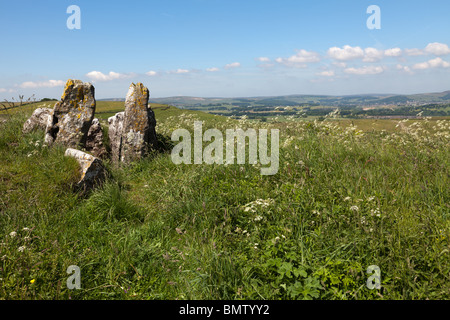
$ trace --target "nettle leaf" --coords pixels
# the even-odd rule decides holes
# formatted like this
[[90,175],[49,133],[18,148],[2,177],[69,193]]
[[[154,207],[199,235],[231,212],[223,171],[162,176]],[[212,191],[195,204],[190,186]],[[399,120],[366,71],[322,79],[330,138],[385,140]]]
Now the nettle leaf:
[[293,273],[296,276],[294,277],[298,277],[300,276],[304,278],[308,277],[307,276],[307,272],[302,268],[294,268]]
[[285,275],[289,278],[293,277],[292,276],[291,272],[292,274],[293,265],[291,263],[287,262],[283,262],[280,266],[278,270],[278,273],[283,276],[284,275]]
[[282,262],[281,258],[271,258],[267,260],[267,262],[263,265],[266,267],[275,267],[279,268],[280,267]]
[[305,292],[307,292],[307,294],[314,298],[318,298],[320,294],[319,289],[321,289],[322,288],[320,284],[319,280],[313,277],[308,277],[305,281],[304,288],[305,286]]
[[298,297],[303,291],[303,286],[301,282],[297,281],[292,285],[291,285],[287,288],[287,292],[290,297],[294,299]]

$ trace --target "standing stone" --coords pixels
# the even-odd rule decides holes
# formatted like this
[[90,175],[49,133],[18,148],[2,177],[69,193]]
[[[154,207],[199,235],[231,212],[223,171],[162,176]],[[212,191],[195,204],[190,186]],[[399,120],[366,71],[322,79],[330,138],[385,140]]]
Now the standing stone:
[[128,163],[132,161],[138,160],[145,156],[152,147],[156,147],[157,140],[155,128],[156,124],[154,113],[148,106],[149,92],[147,88],[141,83],[136,84],[132,83],[126,96],[122,136],[122,145],[120,158],[122,162]]
[[29,133],[36,129],[40,129],[45,130],[51,119],[52,109],[50,108],[37,108],[33,113],[29,119],[24,123],[23,128],[23,133]]
[[49,145],[54,143],[58,143],[70,148],[81,148],[85,147],[87,135],[94,117],[96,105],[95,94],[95,90],[92,84],[83,82],[79,80],[73,80],[69,79],[66,84],[61,100],[55,104],[52,114],[52,119],[46,129],[46,133],[45,142]]
[[87,191],[98,185],[102,183],[106,176],[105,172],[106,172],[101,160],[91,155],[76,149],[68,148],[65,153],[65,156],[69,156],[76,159],[80,166],[80,170],[81,176],[79,181],[77,187]]
[[94,118],[92,122],[91,126],[88,132],[86,142],[86,151],[92,153],[95,157],[100,158],[105,158],[107,152],[105,147],[103,143],[103,132],[102,127],[98,119]]
[[122,139],[124,112],[120,112],[113,116],[108,118],[109,128],[108,133],[110,145],[111,153],[111,159],[113,163],[120,163],[121,159]]

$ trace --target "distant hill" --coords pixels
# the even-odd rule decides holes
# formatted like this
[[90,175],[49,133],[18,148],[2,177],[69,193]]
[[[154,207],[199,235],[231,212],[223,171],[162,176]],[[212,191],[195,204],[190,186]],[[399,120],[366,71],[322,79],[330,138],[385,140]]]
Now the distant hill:
[[[373,94],[351,95],[338,96],[324,95],[297,95],[271,96],[247,97],[226,98],[220,97],[205,97],[179,96],[160,98],[150,98],[150,103],[166,104],[181,107],[194,107],[226,105],[233,105],[242,107],[251,106],[267,106],[265,107],[278,106],[307,105],[340,106],[357,107],[357,106],[410,105],[439,104],[450,103],[450,90],[448,91],[433,93],[425,93],[408,95],[388,94]],[[100,99],[98,100],[119,101],[126,100],[122,98],[112,98],[110,99]]]

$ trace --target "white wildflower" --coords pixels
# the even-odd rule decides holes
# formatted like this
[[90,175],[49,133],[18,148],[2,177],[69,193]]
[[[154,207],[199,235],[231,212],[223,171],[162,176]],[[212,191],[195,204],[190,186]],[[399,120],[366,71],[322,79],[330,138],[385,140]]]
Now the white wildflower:
[[9,236],[14,237],[18,234],[14,231],[10,233]]
[[359,211],[359,207],[354,205],[355,206],[351,206],[350,209],[350,210],[354,212]]

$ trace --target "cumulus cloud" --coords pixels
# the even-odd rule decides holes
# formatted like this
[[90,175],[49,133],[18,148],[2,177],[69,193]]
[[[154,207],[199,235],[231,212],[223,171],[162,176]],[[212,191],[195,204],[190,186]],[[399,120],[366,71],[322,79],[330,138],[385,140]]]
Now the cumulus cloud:
[[62,80],[47,80],[49,81],[35,82],[31,81],[23,82],[23,83],[19,85],[19,87],[24,88],[43,88],[47,87],[48,88],[60,86],[64,86],[66,82]]
[[207,68],[206,71],[211,72],[215,72],[219,71],[219,68],[213,67],[209,68]]
[[168,71],[167,73],[172,74],[186,74],[190,73],[190,70],[186,69],[184,69],[178,68],[180,69]]
[[366,62],[375,62],[381,60],[384,56],[384,51],[369,47],[364,50],[364,54],[363,61]]
[[403,51],[407,54],[405,55],[412,56],[418,56],[423,55],[425,54],[423,50],[417,48],[413,48],[411,49],[406,49]]
[[174,72],[177,74],[182,74],[189,73],[189,70],[185,69],[178,69]]
[[153,70],[146,72],[146,75],[151,76],[155,76],[159,74],[155,71],[151,71]]
[[450,54],[450,49],[447,44],[445,44],[434,42],[436,43],[431,43],[426,46],[424,50],[425,53],[431,54],[439,56],[443,55],[447,55]]
[[270,59],[267,57],[259,57],[255,59],[258,61],[263,62],[270,62]]
[[235,62],[228,64],[223,67],[226,69],[231,69],[240,67],[242,65],[238,62]]
[[335,72],[332,70],[327,70],[329,71],[323,71],[316,74],[320,76],[331,77],[335,75]]
[[348,45],[346,45],[342,48],[336,47],[329,48],[327,52],[328,56],[336,60],[343,61],[352,60],[362,58],[364,57],[364,50],[359,47],[352,47]]
[[112,71],[107,74],[103,74],[102,72],[98,71],[92,71],[86,74],[86,76],[90,79],[94,81],[108,81],[125,78],[129,76],[129,75],[122,74],[118,73]]
[[399,63],[396,67],[397,69],[409,74],[412,74],[413,73],[410,67],[408,66],[404,66],[400,64]]
[[368,75],[379,74],[383,72],[384,70],[384,68],[380,66],[364,66],[360,68],[347,68],[343,71],[348,74],[363,75]]
[[450,63],[441,59],[442,58],[438,57],[425,62],[424,62],[413,65],[413,69],[419,70],[423,70],[433,68],[448,68],[450,67]]
[[402,52],[403,51],[399,48],[392,48],[384,51],[384,55],[388,57],[397,57],[401,56]]
[[319,62],[321,59],[320,60],[320,55],[316,52],[311,51],[307,51],[303,49],[301,49],[296,54],[292,56],[287,58],[283,58],[279,57],[280,58],[275,59],[275,61],[281,64],[283,64],[290,67],[298,67],[303,68],[307,66],[307,63]]
[[347,67],[347,63],[343,62],[333,62],[332,64],[340,68],[345,68]]
[[401,56],[402,52],[401,48],[393,48],[385,50],[381,50],[371,47],[363,49],[358,46],[354,47],[347,45],[341,48],[337,47],[333,47],[328,49],[327,53],[329,57],[340,62],[353,60],[360,59],[364,62],[375,62],[379,61],[385,57],[397,57]]

